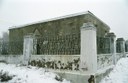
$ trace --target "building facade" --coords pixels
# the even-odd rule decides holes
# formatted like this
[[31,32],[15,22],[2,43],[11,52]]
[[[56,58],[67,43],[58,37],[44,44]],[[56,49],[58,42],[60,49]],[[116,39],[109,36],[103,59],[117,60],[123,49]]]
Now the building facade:
[[[91,12],[87,11],[88,12],[79,13],[65,16],[53,19],[38,22],[21,26],[13,27],[9,29],[9,48],[10,46],[9,54],[16,55],[14,56],[9,56],[4,60],[6,61],[10,60],[10,62],[21,63],[26,65],[30,65],[34,66],[41,67],[48,69],[52,69],[63,77],[69,79],[67,80],[72,80],[73,83],[87,83],[89,79],[90,79],[92,75],[94,77],[93,82],[97,83],[111,71],[113,67],[120,58],[125,57],[126,53],[127,52],[124,51],[128,49],[124,46],[128,46],[127,42],[125,42],[123,38],[118,38],[116,41],[116,36],[113,32],[109,32],[110,28],[103,22],[93,14]],[[101,71],[102,68],[104,72]]]
[[84,23],[88,23],[89,22],[93,24],[96,27],[97,31],[97,37],[103,37],[108,33],[110,29],[109,26],[108,26],[93,14],[91,12],[87,11],[88,12],[79,13],[65,16],[48,20],[44,21],[41,21],[36,23],[28,24],[21,26],[13,27],[9,29],[9,38],[11,49],[10,53],[13,54],[22,54],[23,52],[23,42],[24,36],[31,34],[35,36],[35,41],[34,46],[35,52],[34,52],[35,54],[50,55],[76,55],[80,54],[80,45],[81,41],[80,36],[81,32],[81,28]]

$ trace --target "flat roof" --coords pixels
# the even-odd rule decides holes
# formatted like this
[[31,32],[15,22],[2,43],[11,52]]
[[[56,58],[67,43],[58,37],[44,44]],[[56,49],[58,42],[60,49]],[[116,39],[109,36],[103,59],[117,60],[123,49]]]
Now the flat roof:
[[106,26],[107,26],[108,30],[109,29],[111,28],[105,23],[94,15],[94,14],[89,11],[85,11],[85,12],[76,13],[67,15],[54,18],[44,20],[30,23],[22,25],[14,26],[13,26],[8,29],[13,29],[20,28],[31,25],[36,24],[47,22],[52,21],[58,20],[62,19],[67,18],[78,16],[86,14],[89,14],[95,17],[99,20]]

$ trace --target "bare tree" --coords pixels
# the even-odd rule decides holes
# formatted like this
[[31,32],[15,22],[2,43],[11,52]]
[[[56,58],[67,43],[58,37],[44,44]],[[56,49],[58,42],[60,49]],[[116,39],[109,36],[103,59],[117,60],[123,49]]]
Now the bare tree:
[[1,45],[0,46],[1,50],[0,50],[2,55],[7,55],[8,54],[9,44],[9,37],[8,32],[3,32],[2,35],[2,37],[0,41]]

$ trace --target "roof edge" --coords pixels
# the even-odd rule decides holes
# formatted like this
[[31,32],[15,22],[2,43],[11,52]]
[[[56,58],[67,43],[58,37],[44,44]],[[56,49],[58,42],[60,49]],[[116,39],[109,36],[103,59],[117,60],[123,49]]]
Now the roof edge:
[[34,24],[46,22],[57,20],[61,19],[68,18],[72,17],[86,14],[91,13],[88,11],[84,12],[77,13],[71,14],[70,14],[62,16],[52,18],[44,20],[39,21],[26,24],[17,26],[13,26],[8,29],[10,29],[19,28],[27,26]]
[[109,26],[104,22],[92,13],[89,11],[88,11],[90,15],[91,15],[103,23],[106,27],[104,28],[108,28],[106,29],[110,30],[110,26]]
[[84,11],[86,12],[82,12],[71,14],[66,15],[53,18],[40,21],[30,23],[22,25],[14,26],[10,27],[9,29],[21,28],[27,26],[39,23],[50,22],[48,21],[53,21],[61,19],[73,17],[86,14],[90,14],[91,15],[100,21],[106,26],[107,26],[107,29],[110,30],[110,27],[105,23],[97,17],[92,13],[89,11]]

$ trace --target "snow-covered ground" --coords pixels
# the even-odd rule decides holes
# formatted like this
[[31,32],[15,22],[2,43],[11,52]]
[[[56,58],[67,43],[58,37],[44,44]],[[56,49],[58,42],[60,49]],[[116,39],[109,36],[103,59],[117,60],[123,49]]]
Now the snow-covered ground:
[[[11,79],[5,82],[1,82],[1,81],[0,82],[1,83],[70,83],[70,82],[64,79],[63,79],[54,73],[48,72],[46,69],[40,68],[29,66],[30,67],[17,65],[10,64],[0,63],[0,81],[4,75],[2,75],[6,73],[5,77],[6,76],[7,77],[8,76],[12,77]],[[104,78],[101,82],[102,83],[128,83],[128,58],[123,58],[121,59],[120,59],[114,68],[109,75]]]
[[[54,73],[48,72],[46,69],[34,67],[28,66],[30,67],[17,65],[10,64],[0,63],[0,79],[0,83],[69,83],[71,82],[64,80],[66,79],[63,79]],[[1,79],[6,77],[7,79],[9,75],[12,79],[9,80],[5,82],[1,82],[3,80]],[[3,75],[4,73],[6,75]],[[3,77],[1,76],[5,76]]]
[[114,68],[111,73],[102,80],[101,83],[128,83],[128,58],[123,58],[119,60]]

